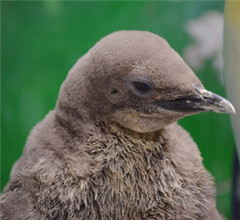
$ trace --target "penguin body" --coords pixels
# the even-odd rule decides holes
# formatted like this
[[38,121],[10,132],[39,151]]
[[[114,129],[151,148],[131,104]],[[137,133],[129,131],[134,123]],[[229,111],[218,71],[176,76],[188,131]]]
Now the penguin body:
[[49,219],[140,219],[182,220],[193,219],[215,220],[222,219],[216,209],[215,198],[215,190],[213,178],[203,166],[200,153],[196,145],[188,133],[175,122],[182,117],[204,111],[211,111],[225,113],[234,113],[234,109],[228,101],[206,90],[198,79],[177,53],[168,45],[166,41],[158,36],[148,32],[136,31],[121,31],[112,34],[102,39],[85,55],[75,64],[61,88],[56,108],[47,115],[32,131],[29,136],[21,158],[16,162],[12,170],[10,180],[1,197],[1,216],[3,220],[26,219],[34,220]]

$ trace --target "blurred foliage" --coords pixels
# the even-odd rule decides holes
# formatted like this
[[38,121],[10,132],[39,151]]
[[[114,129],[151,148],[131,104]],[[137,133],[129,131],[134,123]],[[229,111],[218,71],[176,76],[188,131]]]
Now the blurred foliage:
[[[9,178],[11,167],[20,156],[28,135],[33,126],[43,118],[55,106],[59,89],[69,70],[79,57],[85,53],[101,38],[110,33],[117,30],[127,29],[148,30],[166,38],[172,47],[181,54],[184,47],[192,41],[184,29],[186,22],[199,16],[206,11],[211,10],[223,12],[224,1],[193,1],[129,2],[125,1],[119,2],[75,2],[56,1],[16,2],[4,1],[1,8],[2,18],[2,61],[2,116],[2,134],[1,177],[2,181],[1,189],[5,186]],[[217,205],[220,212],[230,219],[231,180],[232,155],[234,142],[228,115],[208,113],[204,113],[182,119],[180,123],[189,131],[199,147],[203,157],[205,165],[215,178],[218,190]],[[211,90],[221,95],[225,95],[224,89],[215,70],[211,67],[209,59],[205,69],[197,74],[207,89]]]

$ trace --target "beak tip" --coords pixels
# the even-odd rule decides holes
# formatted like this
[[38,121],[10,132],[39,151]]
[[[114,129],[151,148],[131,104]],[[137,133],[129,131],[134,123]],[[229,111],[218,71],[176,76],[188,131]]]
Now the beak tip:
[[230,114],[236,114],[236,111],[232,104],[231,105],[231,110]]
[[224,108],[224,112],[222,113],[232,114],[236,114],[236,111],[234,107],[231,103],[231,102],[225,99],[223,99],[223,101],[221,102],[223,102],[221,106],[225,107]]

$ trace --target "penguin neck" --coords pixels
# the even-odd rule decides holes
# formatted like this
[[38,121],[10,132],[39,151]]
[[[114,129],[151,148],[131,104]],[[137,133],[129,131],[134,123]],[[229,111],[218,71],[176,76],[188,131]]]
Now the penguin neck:
[[153,141],[157,139],[164,128],[160,130],[152,132],[142,133],[133,130],[116,123],[111,122],[106,119],[99,120],[94,118],[90,118],[87,116],[83,116],[83,114],[79,114],[73,109],[69,108],[64,108],[58,105],[55,111],[55,117],[57,122],[61,125],[67,133],[71,134],[71,137],[81,138],[88,137],[90,133],[97,133],[103,135],[111,135],[122,138],[127,136],[128,137],[134,139],[144,140],[144,142]]
[[100,126],[104,128],[105,133],[107,133],[118,136],[119,137],[126,137],[126,136],[130,137],[134,139],[137,139],[147,141],[152,141],[156,140],[156,139],[159,135],[161,133],[162,129],[157,131],[151,132],[141,133],[128,128],[121,125],[117,123],[106,123],[108,124],[104,124]]

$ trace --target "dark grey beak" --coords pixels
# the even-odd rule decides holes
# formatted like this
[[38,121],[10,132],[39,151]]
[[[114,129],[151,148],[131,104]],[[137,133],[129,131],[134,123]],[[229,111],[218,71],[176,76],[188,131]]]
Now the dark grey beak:
[[160,100],[156,101],[156,104],[166,109],[174,111],[191,112],[201,112],[206,111],[220,113],[233,114],[237,113],[236,112],[233,106],[229,101],[222,97],[218,95],[206,90],[203,88],[199,86],[195,85],[194,88],[195,86],[196,95],[183,97],[173,100]]
[[204,111],[207,111],[219,113],[234,114],[236,113],[235,109],[231,103],[226,99],[218,95],[204,89],[197,86],[195,86],[196,91],[199,93],[200,101],[200,107],[202,107]]

